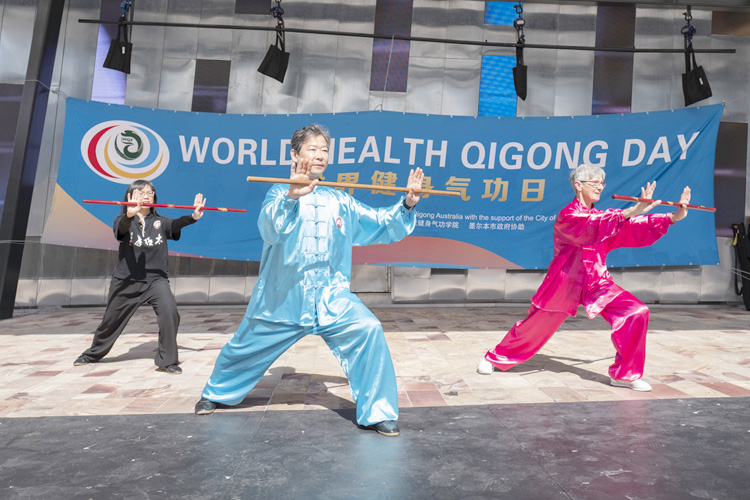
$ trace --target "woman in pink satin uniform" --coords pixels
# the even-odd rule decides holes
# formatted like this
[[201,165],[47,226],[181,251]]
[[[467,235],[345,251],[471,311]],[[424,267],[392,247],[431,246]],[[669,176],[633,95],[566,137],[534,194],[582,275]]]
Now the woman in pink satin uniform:
[[[616,350],[615,362],[609,367],[610,385],[641,391],[651,391],[651,386],[642,379],[645,360],[645,344],[649,318],[649,309],[634,296],[614,283],[606,267],[606,258],[609,252],[617,248],[650,246],[665,234],[670,226],[687,215],[687,207],[683,205],[675,213],[643,215],[659,204],[658,200],[651,203],[640,202],[624,210],[614,209],[603,211],[594,208],[605,186],[605,173],[601,168],[590,165],[581,165],[572,172],[570,179],[576,198],[560,212],[554,224],[554,256],[542,285],[531,300],[532,304],[527,318],[516,323],[499,344],[488,351],[476,370],[481,374],[491,374],[495,367],[505,371],[528,360],[538,352],[570,315],[575,316],[579,304],[583,304],[589,318],[601,315],[612,327],[611,339]],[[642,189],[641,198],[652,198],[656,182],[652,182]],[[690,200],[690,188],[685,187],[679,202],[686,205]]]

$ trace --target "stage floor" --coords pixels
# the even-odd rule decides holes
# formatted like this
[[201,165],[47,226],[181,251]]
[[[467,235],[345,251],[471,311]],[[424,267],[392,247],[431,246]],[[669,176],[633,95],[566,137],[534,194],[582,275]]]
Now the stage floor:
[[401,437],[388,438],[357,428],[348,384],[334,356],[319,338],[307,336],[279,359],[239,407],[221,409],[207,417],[191,413],[222,345],[230,338],[244,314],[244,308],[218,306],[182,307],[179,341],[183,375],[155,372],[156,321],[152,310],[141,307],[108,357],[96,364],[74,367],[73,360],[87,348],[104,309],[70,309],[38,312],[0,322],[0,450],[0,498],[427,498],[627,498],[631,499],[748,498],[750,478],[750,313],[739,306],[708,306],[652,307],[645,380],[652,384],[654,392],[644,393],[608,386],[607,368],[615,356],[606,321],[571,317],[536,357],[511,371],[482,376],[474,371],[485,350],[497,343],[514,322],[525,317],[526,307],[422,307],[373,309],[385,328],[398,379]]

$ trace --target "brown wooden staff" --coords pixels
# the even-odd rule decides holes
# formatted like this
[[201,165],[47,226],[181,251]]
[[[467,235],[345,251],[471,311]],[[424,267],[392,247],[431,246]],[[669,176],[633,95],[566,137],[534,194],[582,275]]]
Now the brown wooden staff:
[[[367,189],[380,191],[409,192],[410,188],[405,187],[387,186],[368,184],[361,184],[342,182],[319,181],[317,185],[339,188]],[[291,184],[301,184],[308,185],[313,181],[309,180],[292,180],[288,178],[279,178],[261,177],[247,176],[247,182],[257,182]],[[419,188],[414,190],[418,194],[429,194],[449,196],[460,196],[462,193],[451,191],[445,191]]]
[[[619,195],[612,195],[612,198],[616,200],[621,200],[637,202],[644,202],[651,203],[657,200],[645,198],[636,197]],[[713,212],[716,212],[716,208],[712,207],[703,206],[690,204],[686,204],[687,208],[698,210]],[[661,200],[661,204],[669,206],[681,207],[683,205],[681,203]]]
[[[137,206],[137,202],[116,201],[96,200],[83,199],[82,203],[114,205]],[[194,210],[196,206],[185,205],[165,204],[145,203],[141,203],[141,207],[166,208],[185,209]],[[246,212],[246,209],[239,209],[219,207],[202,207],[202,210],[210,211],[231,212],[237,212],[242,213]]]

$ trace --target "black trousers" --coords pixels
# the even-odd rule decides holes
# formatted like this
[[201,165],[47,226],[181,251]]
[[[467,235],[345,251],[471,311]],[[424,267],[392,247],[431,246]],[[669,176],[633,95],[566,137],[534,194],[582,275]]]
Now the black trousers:
[[132,281],[116,278],[112,278],[110,286],[108,301],[102,322],[96,330],[91,347],[82,354],[98,360],[107,355],[133,315],[140,305],[145,303],[152,306],[157,316],[157,322],[159,327],[158,338],[158,348],[154,363],[161,368],[178,363],[178,351],[176,338],[180,320],[175,298],[170,288],[169,281],[165,278],[158,278],[150,282]]

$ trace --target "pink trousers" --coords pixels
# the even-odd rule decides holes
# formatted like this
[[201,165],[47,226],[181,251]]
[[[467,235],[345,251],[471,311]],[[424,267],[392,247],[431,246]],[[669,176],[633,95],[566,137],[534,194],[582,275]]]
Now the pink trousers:
[[[645,344],[649,318],[649,309],[634,296],[626,291],[616,297],[600,314],[612,327],[611,339],[616,350],[615,361],[609,368],[609,375],[614,379],[631,381],[639,379],[643,376],[645,360]],[[568,314],[564,312],[546,311],[531,305],[527,318],[516,323],[500,343],[486,353],[485,359],[498,368],[504,371],[524,362],[534,356],[547,342],[567,318]]]

